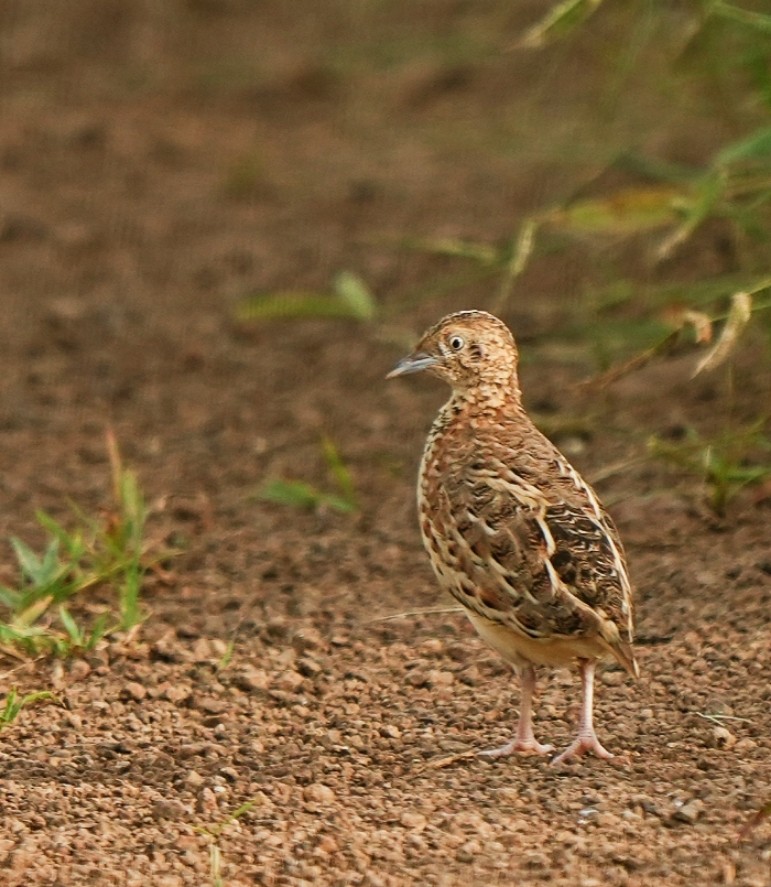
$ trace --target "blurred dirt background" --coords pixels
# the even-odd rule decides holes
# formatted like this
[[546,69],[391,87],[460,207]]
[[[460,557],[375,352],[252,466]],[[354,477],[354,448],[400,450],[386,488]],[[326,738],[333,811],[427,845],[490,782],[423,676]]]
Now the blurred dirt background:
[[[403,248],[406,238],[454,238],[495,245],[511,237],[526,215],[580,193],[605,194],[636,179],[615,160],[631,149],[675,163],[701,164],[758,118],[731,90],[740,74],[698,79],[683,61],[693,9],[685,3],[607,4],[570,40],[534,52],[514,46],[548,4],[434,0],[421,3],[71,0],[63,5],[14,0],[0,5],[0,581],[17,576],[8,536],[39,542],[36,507],[67,520],[69,499],[92,511],[110,499],[105,429],[111,426],[153,509],[149,534],[183,549],[164,574],[149,575],[144,602],[151,614],[138,634],[66,661],[4,662],[2,688],[55,689],[64,704],[31,707],[0,735],[0,880],[8,887],[360,884],[770,885],[771,825],[742,829],[771,795],[771,510],[769,488],[748,488],[719,517],[707,506],[701,481],[645,456],[652,433],[677,441],[692,427],[705,436],[767,415],[771,382],[767,335],[751,331],[727,372],[690,377],[696,358],[689,350],[598,390],[576,387],[598,368],[589,343],[564,331],[593,310],[585,292],[620,276],[643,285],[724,274],[740,262],[723,225],[710,222],[663,263],[651,260],[653,238],[554,243],[534,256],[502,312],[521,342],[525,402],[598,490],[621,526],[637,588],[642,680],[635,686],[611,669],[598,684],[599,735],[621,758],[611,765],[590,758],[558,770],[533,757],[482,762],[462,752],[504,742],[515,724],[518,694],[514,677],[477,639],[460,613],[413,613],[442,604],[418,540],[413,482],[426,430],[446,392],[431,380],[382,381],[413,335],[450,309],[493,306],[494,281],[432,290],[431,281],[469,271],[455,260]],[[260,291],[327,290],[342,269],[361,275],[390,314],[389,328],[343,320],[241,321],[235,315],[240,299]],[[304,511],[260,501],[256,493],[268,478],[292,478],[333,489],[319,441],[331,437],[354,476],[358,512]],[[571,735],[579,696],[575,674],[543,674],[537,716],[538,738],[562,746]],[[635,323],[634,299],[621,312]]]

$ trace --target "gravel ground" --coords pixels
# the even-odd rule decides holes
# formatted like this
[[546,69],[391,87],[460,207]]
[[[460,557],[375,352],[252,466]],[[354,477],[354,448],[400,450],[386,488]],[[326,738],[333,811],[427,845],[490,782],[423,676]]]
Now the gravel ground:
[[[445,260],[397,251],[393,239],[404,235],[466,236],[492,244],[511,234],[512,219],[586,179],[594,161],[569,166],[536,156],[532,132],[558,138],[568,109],[588,107],[600,72],[584,59],[548,56],[568,89],[532,105],[533,66],[514,54],[452,66],[435,60],[370,70],[362,60],[375,35],[488,33],[500,10],[435,1],[413,15],[370,11],[351,23],[337,2],[326,16],[288,14],[283,4],[189,3],[172,14],[76,0],[48,18],[19,2],[3,24],[9,48],[0,85],[0,289],[5,319],[0,328],[0,534],[36,541],[35,507],[67,519],[68,498],[93,511],[109,498],[104,429],[111,425],[151,504],[150,537],[160,545],[174,540],[183,550],[144,590],[149,617],[139,632],[67,661],[2,662],[2,687],[55,690],[59,702],[29,706],[0,736],[0,857],[5,887],[269,885],[621,885],[771,885],[771,823],[745,826],[771,795],[771,492],[747,489],[719,519],[707,508],[698,482],[644,458],[647,436],[717,431],[729,411],[738,425],[764,412],[771,390],[767,345],[750,337],[735,362],[732,400],[720,374],[687,383],[693,355],[667,360],[600,392],[574,388],[592,364],[547,344],[599,258],[589,249],[538,257],[505,315],[523,342],[525,397],[547,429],[580,418],[582,432],[558,432],[557,441],[607,500],[625,539],[637,592],[642,678],[636,685],[611,668],[599,676],[597,730],[618,759],[609,764],[590,758],[555,769],[539,758],[480,760],[472,752],[507,740],[517,717],[517,681],[438,594],[420,545],[414,512],[414,479],[426,429],[445,392],[431,382],[382,382],[410,335],[447,310],[490,304],[484,283],[405,307],[392,330],[325,321],[256,326],[233,320],[236,298],[260,288],[324,288],[340,268],[356,268],[393,308],[396,296],[453,268]],[[295,477],[330,488],[318,440],[331,434],[351,469],[361,503],[356,515],[299,512],[258,501],[255,494],[265,477]],[[680,121],[636,84],[631,128],[665,153],[707,154],[724,133],[705,110]],[[580,693],[576,674],[543,672],[536,714],[538,737],[561,747],[571,736]],[[675,278],[725,270],[718,232],[706,230],[662,272]],[[496,145],[490,122],[497,112],[528,122],[516,163]],[[541,5],[530,2],[504,20],[507,33],[532,20]],[[15,579],[11,547],[2,542],[0,584]],[[323,62],[331,46],[343,71]]]

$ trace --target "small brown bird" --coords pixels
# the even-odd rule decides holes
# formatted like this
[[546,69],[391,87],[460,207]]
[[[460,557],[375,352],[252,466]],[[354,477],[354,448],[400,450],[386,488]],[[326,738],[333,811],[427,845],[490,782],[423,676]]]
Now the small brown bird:
[[593,491],[555,446],[537,430],[523,408],[518,379],[518,349],[505,323],[485,312],[473,310],[448,315],[425,333],[411,354],[398,363],[388,378],[426,370],[450,384],[453,393],[436,418],[427,439],[419,474],[418,507],[423,541],[440,584],[462,604],[479,635],[518,671],[523,689],[515,739],[502,747],[481,754],[496,757],[519,751],[548,755],[554,748],[536,741],[532,727],[532,699],[536,683],[535,666],[579,665],[582,683],[582,701],[577,738],[552,763],[559,763],[591,751],[600,758],[613,757],[598,740],[593,723],[594,672],[598,659],[615,658],[633,677],[639,674],[634,656],[632,592],[622,546],[616,527]]

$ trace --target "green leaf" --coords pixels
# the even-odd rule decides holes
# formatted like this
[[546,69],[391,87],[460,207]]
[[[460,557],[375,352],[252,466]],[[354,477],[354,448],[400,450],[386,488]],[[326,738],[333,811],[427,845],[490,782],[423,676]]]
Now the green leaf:
[[341,497],[322,492],[306,482],[300,481],[290,481],[277,479],[266,483],[258,493],[260,499],[278,504],[311,510],[324,506],[343,512],[349,512],[354,510],[354,505]]
[[563,38],[592,15],[600,5],[603,0],[565,0],[557,4],[537,23],[528,30],[518,45],[525,48],[540,48],[555,40]]
[[771,160],[771,126],[760,129],[743,139],[728,145],[719,151],[715,157],[714,162],[716,166],[729,166],[738,162],[750,160]]
[[261,294],[244,299],[236,308],[236,314],[239,319],[264,321],[279,319],[312,318],[345,318],[359,320],[371,320],[376,310],[375,302],[369,291],[359,278],[347,272],[343,272],[335,281],[335,290],[332,294],[297,291],[283,291]]
[[62,572],[62,566],[59,559],[59,541],[57,537],[50,540],[41,558],[36,555],[28,545],[16,537],[12,537],[10,541],[14,549],[23,576],[31,581],[36,588],[43,589],[56,581]]
[[418,238],[404,240],[403,244],[406,248],[422,252],[443,256],[466,259],[477,262],[484,266],[498,265],[501,257],[499,250],[487,244],[464,240],[449,238]]
[[[110,621],[108,613],[102,613],[96,619],[88,634],[88,638],[85,642],[84,647],[91,651],[98,643],[109,631],[108,626]],[[132,627],[121,624],[120,628]]]
[[62,624],[69,637],[72,644],[77,647],[84,647],[83,641],[84,639],[82,631],[65,606],[59,606],[59,617]]
[[343,498],[353,509],[356,505],[356,494],[354,484],[349,470],[345,464],[339,452],[330,438],[325,435],[322,439],[322,449],[327,466],[342,494]]
[[130,564],[126,571],[124,581],[120,591],[119,604],[120,620],[119,625],[122,630],[130,629],[141,622],[144,617],[140,605],[140,595],[144,573],[140,563]]
[[22,709],[28,706],[44,700],[53,700],[58,701],[56,695],[49,691],[35,691],[28,693],[23,696],[19,695],[17,688],[11,688],[6,695],[3,707],[0,710],[0,729],[4,728],[15,721]]
[[263,486],[258,494],[260,499],[278,504],[287,505],[311,510],[318,505],[320,494],[314,487],[304,481],[292,481],[276,479],[268,482]]
[[343,271],[338,274],[334,282],[334,291],[342,303],[349,308],[353,317],[368,321],[373,319],[376,315],[377,307],[374,297],[362,279],[357,275],[348,271]]
[[590,233],[628,234],[645,231],[675,223],[681,216],[683,203],[686,193],[683,189],[675,187],[627,188],[604,198],[592,198],[576,201],[563,208],[556,209],[544,214],[543,220],[564,229]]
[[51,516],[42,510],[38,510],[35,514],[39,524],[54,538],[58,540],[60,547],[66,554],[70,560],[76,560],[81,557],[85,549],[85,545],[81,533],[77,530],[72,533],[69,532]]
[[14,589],[4,586],[0,586],[0,603],[9,609],[14,610],[18,607],[22,597],[20,593]]
[[657,249],[658,258],[662,260],[666,258],[682,243],[690,237],[699,225],[708,218],[723,196],[725,189],[724,177],[716,173],[708,173],[698,183],[686,209],[685,218],[675,231],[664,239]]
[[728,3],[718,0],[714,2],[709,10],[711,14],[722,17],[739,24],[745,25],[759,31],[769,34],[771,34],[771,16],[761,13],[743,9]]

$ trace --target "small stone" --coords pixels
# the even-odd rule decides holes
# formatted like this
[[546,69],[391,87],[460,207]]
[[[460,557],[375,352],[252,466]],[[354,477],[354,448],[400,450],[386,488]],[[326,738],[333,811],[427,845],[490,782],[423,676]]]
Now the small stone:
[[418,670],[412,670],[406,677],[406,683],[412,687],[418,688],[426,686],[428,679],[426,673]]
[[292,645],[297,652],[304,653],[310,650],[318,650],[324,647],[324,643],[320,634],[316,629],[309,627],[304,629],[292,638]]
[[602,673],[601,679],[604,685],[612,687],[619,686],[627,679],[625,673],[619,670],[620,671],[606,671]]
[[323,835],[320,839],[316,847],[316,852],[317,852],[323,855],[328,855],[337,852],[339,849],[339,845],[333,836],[329,835]]
[[207,662],[218,657],[216,653],[209,638],[199,638],[193,643],[192,650],[193,657],[196,662]]
[[156,820],[171,819],[179,819],[186,815],[187,812],[185,806],[179,801],[175,799],[170,799],[162,798],[155,801],[152,808],[153,816]]
[[190,698],[192,694],[189,687],[178,684],[170,684],[163,689],[161,696],[176,705],[181,703]]
[[428,671],[427,679],[429,686],[436,687],[448,687],[453,685],[455,681],[455,677],[451,672],[435,669]]
[[305,656],[300,658],[297,664],[297,670],[302,675],[310,678],[314,677],[323,671],[322,665],[314,659],[308,656]]
[[424,830],[427,824],[427,817],[419,812],[404,811],[401,815],[400,820],[400,824],[406,828],[411,830],[420,832]]
[[701,814],[703,807],[703,802],[698,799],[692,799],[686,803],[681,807],[674,811],[670,818],[673,823],[694,824]]
[[296,671],[289,669],[276,676],[272,682],[271,686],[276,689],[291,693],[298,691],[304,682],[304,678]]
[[314,804],[332,804],[335,800],[335,793],[330,787],[322,783],[312,783],[303,789],[303,798],[306,802]]
[[204,777],[196,771],[190,770],[185,777],[185,781],[187,785],[193,788],[200,787],[204,782]]
[[713,737],[714,743],[718,748],[731,749],[737,742],[736,736],[729,731],[725,726],[715,726],[713,729]]
[[140,683],[132,681],[127,683],[124,688],[124,691],[121,695],[125,698],[129,698],[137,701],[141,701],[145,699],[147,694],[146,688]]
[[390,724],[384,724],[379,729],[380,735],[386,738],[400,739],[402,734],[397,726]]
[[196,708],[208,714],[217,715],[224,713],[230,707],[228,701],[214,697],[202,697],[196,701]]
[[444,642],[438,638],[430,638],[421,643],[421,651],[427,655],[434,656],[442,655],[444,652]]
[[247,667],[236,675],[233,680],[234,683],[238,688],[247,692],[254,691],[263,691],[267,689],[270,683],[270,675],[263,669],[252,667]]
[[70,679],[74,682],[83,680],[89,676],[92,670],[89,663],[82,659],[76,659],[70,664],[69,673]]

